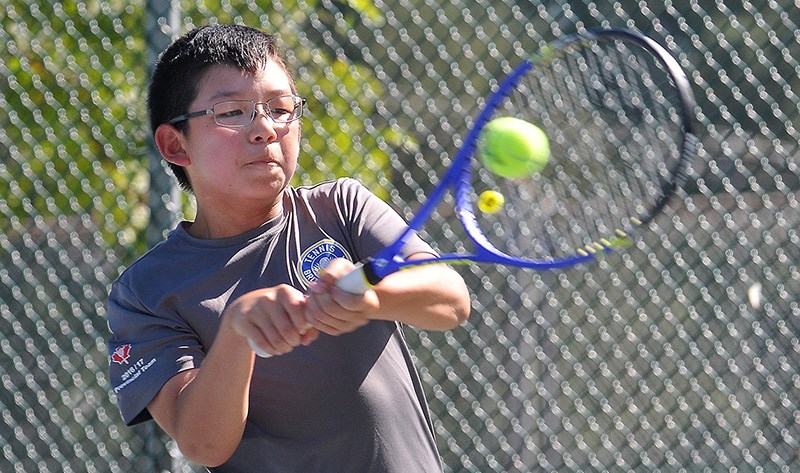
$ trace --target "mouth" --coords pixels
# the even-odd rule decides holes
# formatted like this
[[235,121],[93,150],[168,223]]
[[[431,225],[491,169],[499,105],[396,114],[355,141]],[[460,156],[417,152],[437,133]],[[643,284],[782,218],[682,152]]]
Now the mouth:
[[277,162],[271,159],[265,158],[261,159],[256,159],[246,163],[246,166],[278,166]]

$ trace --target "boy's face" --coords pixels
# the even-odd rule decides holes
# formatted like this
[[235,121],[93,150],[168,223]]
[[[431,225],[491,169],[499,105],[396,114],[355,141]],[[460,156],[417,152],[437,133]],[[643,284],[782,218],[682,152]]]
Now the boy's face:
[[[203,202],[220,204],[231,203],[238,205],[250,200],[263,204],[280,198],[281,192],[289,182],[296,168],[300,144],[300,120],[282,124],[273,122],[266,114],[263,105],[257,105],[257,114],[252,124],[241,128],[227,128],[216,124],[211,115],[190,119],[183,143],[190,162],[185,168],[200,206]],[[258,72],[251,75],[229,66],[214,66],[207,71],[201,83],[197,96],[190,106],[189,111],[209,109],[219,102],[230,100],[251,100],[255,102],[265,102],[272,98],[292,93],[288,76],[279,64],[270,61]]]

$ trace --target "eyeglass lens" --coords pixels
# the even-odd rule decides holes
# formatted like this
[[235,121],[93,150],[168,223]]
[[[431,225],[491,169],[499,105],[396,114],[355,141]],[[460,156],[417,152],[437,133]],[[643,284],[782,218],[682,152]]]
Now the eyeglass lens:
[[[236,100],[223,102],[214,105],[213,110],[214,119],[220,126],[239,127],[250,125],[255,117],[255,111],[256,103],[249,100]],[[303,113],[302,98],[297,96],[288,95],[273,98],[263,103],[267,114],[275,123],[287,123],[295,120],[301,117]]]

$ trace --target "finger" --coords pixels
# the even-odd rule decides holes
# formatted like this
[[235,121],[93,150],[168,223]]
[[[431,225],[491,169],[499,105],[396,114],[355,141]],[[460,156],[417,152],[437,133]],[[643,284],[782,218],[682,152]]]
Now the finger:
[[294,329],[291,323],[288,321],[286,316],[282,316],[279,314],[269,318],[262,319],[260,326],[263,334],[269,344],[280,354],[284,354],[289,352],[300,343],[300,337]]
[[321,331],[330,335],[339,335],[350,332],[368,323],[362,313],[347,311],[335,304],[327,308],[318,306],[313,298],[309,300],[309,307],[308,314],[310,318],[310,322]]
[[344,309],[351,312],[362,312],[369,306],[368,301],[372,298],[376,296],[373,290],[369,289],[364,294],[354,294],[344,290],[336,286],[333,286],[330,291],[330,297],[332,302]]
[[284,291],[278,292],[277,301],[279,304],[280,314],[271,316],[271,321],[280,334],[287,342],[293,346],[297,346],[300,342],[301,336],[313,327],[307,322],[305,313],[306,303],[306,296],[302,293],[293,288],[287,286]]
[[337,279],[351,271],[354,265],[351,261],[343,258],[338,258],[331,261],[325,269],[320,273],[318,281],[330,285],[335,284]]
[[273,313],[265,322],[271,325],[271,330],[270,334],[274,336],[276,343],[284,343],[292,347],[297,346],[300,341],[300,334],[290,316],[285,312]]
[[239,326],[240,333],[245,336],[248,341],[250,348],[260,357],[264,358],[272,356],[276,354],[271,346],[258,328],[252,324]]
[[320,297],[310,297],[307,299],[305,315],[307,323],[324,333],[335,336],[342,334],[343,322],[325,311],[321,305]]
[[[307,322],[303,322],[306,326],[301,333],[290,323],[281,323],[274,319],[271,321],[266,321],[258,326],[254,326],[248,337],[251,347],[259,356],[264,357],[285,354],[291,351],[299,345],[308,345],[318,337],[319,332],[312,328]],[[283,324],[283,328],[279,327]]]
[[[306,298],[303,294],[301,299],[296,300],[289,304],[285,305],[284,309],[291,324],[291,328],[298,336],[301,336],[310,330],[313,326],[306,320],[306,307],[307,303]],[[293,340],[294,336],[287,333]],[[289,330],[288,326],[286,329]]]
[[[300,344],[300,335],[289,312],[298,312],[302,314],[302,309],[295,309],[299,301],[305,302],[302,294],[296,291],[280,291],[277,296],[277,305],[268,298],[259,299],[255,312],[259,315],[250,319],[251,323],[257,327],[263,340],[275,351],[279,354],[287,353]],[[257,339],[254,343],[261,348],[268,348],[259,344]]]
[[252,324],[250,330],[246,330],[247,336],[250,346],[259,356],[264,357],[288,353],[293,347],[275,332],[275,330],[262,323],[260,325]]
[[307,346],[317,339],[320,333],[318,329],[314,328],[311,328],[302,335],[301,340],[301,345]]

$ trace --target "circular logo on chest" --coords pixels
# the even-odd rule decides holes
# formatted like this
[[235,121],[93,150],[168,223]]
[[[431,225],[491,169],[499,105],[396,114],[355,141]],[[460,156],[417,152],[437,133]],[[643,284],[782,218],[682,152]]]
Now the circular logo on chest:
[[318,279],[320,273],[333,259],[342,258],[351,259],[349,255],[342,245],[334,240],[330,239],[324,239],[317,242],[303,252],[298,263],[298,271],[306,285],[310,284]]

